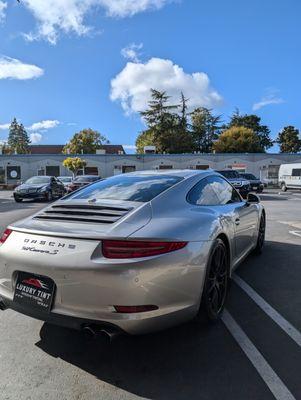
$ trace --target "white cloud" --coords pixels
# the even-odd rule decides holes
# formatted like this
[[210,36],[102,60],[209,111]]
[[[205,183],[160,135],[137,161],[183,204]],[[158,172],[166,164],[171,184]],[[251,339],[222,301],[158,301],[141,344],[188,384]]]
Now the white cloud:
[[5,12],[7,7],[7,3],[3,1],[0,0],[0,23],[4,21],[6,15]]
[[74,33],[80,36],[86,35],[90,33],[92,28],[85,24],[85,16],[95,8],[101,8],[106,12],[107,16],[120,18],[130,16],[151,9],[158,9],[173,0],[46,0],[23,0],[22,2],[27,9],[32,13],[37,21],[37,27],[36,31],[23,35],[29,40],[33,40],[42,38],[48,40],[52,45],[56,43],[60,32],[67,33]]
[[131,44],[121,50],[121,55],[125,58],[131,61],[135,62],[139,62],[140,53],[139,50],[141,50],[143,46],[143,44],[142,43],[138,44],[132,43]]
[[8,130],[10,126],[10,123],[5,123],[7,124],[0,124],[0,130]]
[[26,128],[29,131],[45,130],[55,128],[61,123],[57,120],[42,120],[44,121],[37,122]]
[[30,136],[31,143],[34,144],[39,143],[42,139],[42,135],[39,133],[31,133]]
[[263,96],[259,102],[254,103],[252,108],[254,112],[266,106],[274,104],[280,104],[284,103],[284,100],[280,97],[278,95],[278,91],[273,89],[268,89],[267,92],[267,94]]
[[173,61],[157,58],[153,58],[145,63],[135,63],[129,62],[125,67],[111,82],[111,101],[120,101],[122,107],[127,114],[141,111],[145,109],[150,98],[150,89],[156,89],[162,91],[166,91],[171,97],[170,102],[178,102],[181,90],[184,94],[189,100],[189,108],[198,107],[212,107],[222,103],[222,98],[220,94],[211,87],[209,78],[207,74],[203,72],[198,72],[190,74],[185,72],[182,68],[172,62]]
[[0,79],[11,79],[26,80],[30,79],[37,78],[43,75],[44,71],[40,68],[34,65],[24,63],[16,59],[0,55]]

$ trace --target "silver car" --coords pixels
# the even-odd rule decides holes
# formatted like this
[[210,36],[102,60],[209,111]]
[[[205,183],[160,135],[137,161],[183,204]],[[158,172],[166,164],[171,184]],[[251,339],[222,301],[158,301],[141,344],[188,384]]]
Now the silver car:
[[257,196],[251,193],[245,202],[234,187],[222,176],[214,171],[166,170],[136,172],[112,177],[95,183],[65,197],[32,216],[9,226],[0,239],[0,309],[10,308],[27,315],[48,322],[85,330],[139,334],[163,329],[200,316],[205,316],[210,320],[218,320],[223,310],[232,270],[253,250],[260,253],[264,243],[266,218],[265,211]]

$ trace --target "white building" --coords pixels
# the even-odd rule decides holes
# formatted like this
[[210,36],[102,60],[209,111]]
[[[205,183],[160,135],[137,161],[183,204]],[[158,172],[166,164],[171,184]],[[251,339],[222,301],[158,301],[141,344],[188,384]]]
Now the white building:
[[[105,177],[137,170],[168,169],[205,169],[209,168],[218,169],[232,168],[242,172],[250,172],[262,179],[277,182],[279,166],[283,163],[292,163],[301,162],[301,154],[271,154],[267,153],[251,154],[179,154],[175,155],[163,154],[143,154],[132,155],[122,154],[122,146],[116,146],[115,154],[107,154],[78,155],[87,162],[86,169],[80,173],[99,175]],[[39,154],[35,151],[43,152],[42,146],[35,148],[34,154],[20,155],[0,155],[0,184],[9,184],[13,185],[25,180],[34,175],[53,175],[57,176],[66,175],[71,175],[69,171],[63,167],[62,163],[67,156],[61,153],[51,154],[52,146],[47,146],[47,154]],[[53,150],[58,150],[58,146],[53,146]]]

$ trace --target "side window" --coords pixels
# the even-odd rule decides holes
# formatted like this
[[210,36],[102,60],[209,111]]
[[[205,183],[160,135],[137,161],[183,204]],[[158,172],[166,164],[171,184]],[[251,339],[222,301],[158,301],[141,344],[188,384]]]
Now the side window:
[[210,206],[215,205],[222,205],[240,202],[242,201],[240,196],[237,192],[227,181],[220,177],[212,176],[207,178],[202,179],[189,193],[187,199],[191,203],[197,205],[206,205]]
[[292,169],[292,176],[297,177],[301,176],[301,169]]

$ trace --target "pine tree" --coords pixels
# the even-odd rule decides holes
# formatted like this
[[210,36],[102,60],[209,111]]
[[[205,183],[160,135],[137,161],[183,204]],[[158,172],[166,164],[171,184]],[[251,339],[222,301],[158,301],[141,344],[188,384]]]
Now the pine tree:
[[213,115],[211,110],[203,107],[195,109],[191,114],[191,132],[193,143],[193,150],[204,153],[208,153],[212,152],[213,142],[218,139],[220,128],[221,117]]
[[299,130],[297,129],[293,126],[288,126],[283,128],[283,129],[279,134],[277,140],[277,142],[280,146],[280,152],[283,153],[297,153],[301,151],[301,141],[299,133]]
[[[148,109],[140,113],[147,125],[148,136],[153,137],[153,143],[156,147],[157,153],[182,153],[191,151],[191,138],[187,128],[187,101],[182,93],[181,104],[175,105],[169,105],[170,96],[167,95],[166,92],[162,92],[152,89],[151,92],[151,99],[148,104]],[[144,137],[144,131],[140,134]]]
[[28,153],[30,141],[29,137],[25,129],[23,124],[19,124],[16,119],[17,118],[14,118],[9,128],[8,145],[12,153],[20,154],[24,154]]

